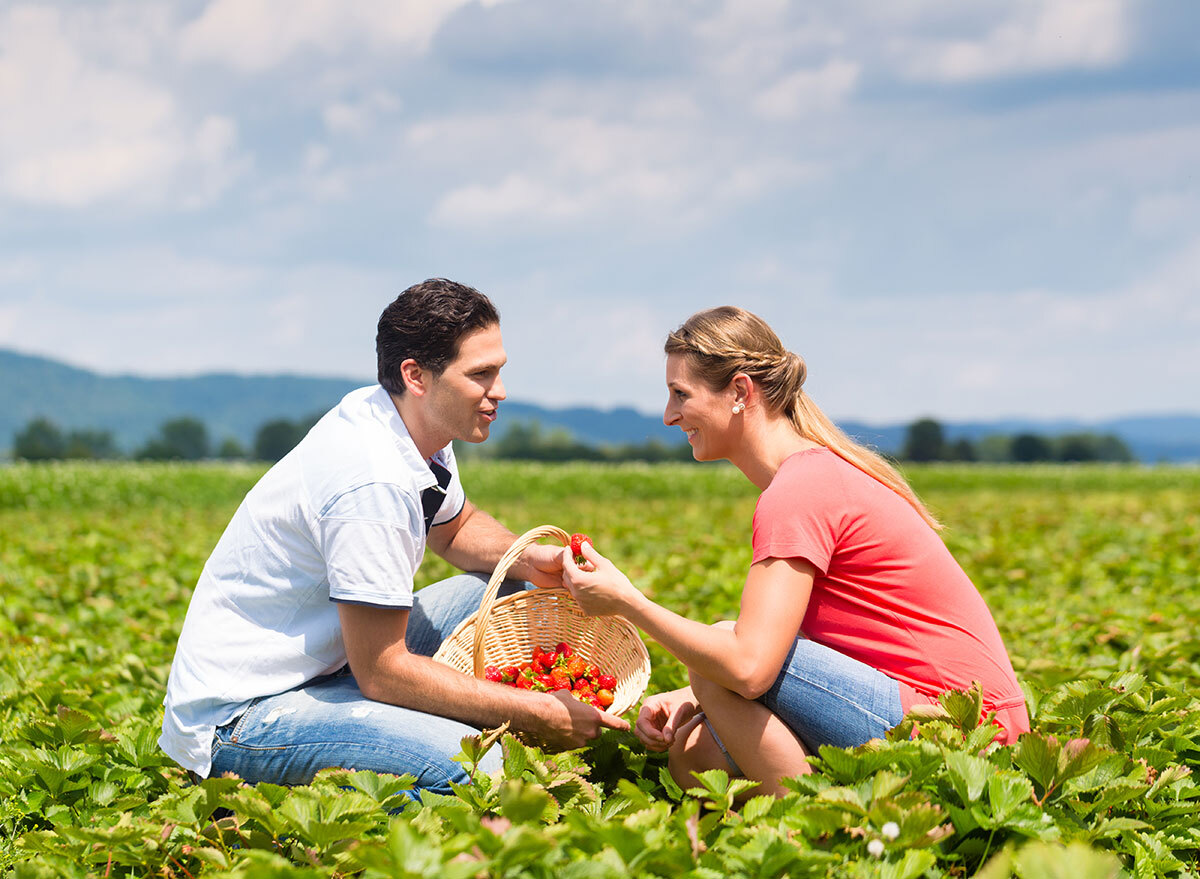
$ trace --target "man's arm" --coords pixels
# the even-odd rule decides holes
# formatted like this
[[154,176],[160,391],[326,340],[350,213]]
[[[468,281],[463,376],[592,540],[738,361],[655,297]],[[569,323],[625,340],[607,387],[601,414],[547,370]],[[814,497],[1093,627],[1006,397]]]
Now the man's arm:
[[[515,535],[492,517],[466,500],[462,511],[454,520],[431,528],[428,540],[428,547],[451,564],[464,571],[492,571],[503,554],[516,539]],[[507,573],[510,578],[530,581],[541,587],[562,586],[561,548],[543,545],[535,545],[528,548]]]
[[517,690],[496,683],[481,681],[407,650],[404,639],[410,610],[339,603],[338,608],[346,651],[352,671],[362,693],[368,698],[458,720],[479,727],[496,727],[509,720],[514,728],[531,734],[547,746],[560,749],[577,748],[599,735],[602,728],[629,729],[627,721],[579,702],[563,691],[554,694]]

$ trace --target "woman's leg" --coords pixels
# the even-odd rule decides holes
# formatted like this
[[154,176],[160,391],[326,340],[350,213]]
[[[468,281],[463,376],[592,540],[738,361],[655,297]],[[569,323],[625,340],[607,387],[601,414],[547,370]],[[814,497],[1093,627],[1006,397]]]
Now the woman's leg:
[[785,793],[778,779],[810,771],[806,755],[825,743],[848,748],[882,736],[903,717],[897,682],[873,668],[815,642],[797,638],[772,689],[753,702],[692,672],[692,689],[712,729],[701,723],[672,754],[672,775],[690,778],[691,771],[729,767],[713,732],[746,777],[762,783],[760,792]]
[[[745,777],[760,782],[760,786],[752,791],[750,795],[767,794],[782,796],[789,791],[779,783],[781,778],[810,772],[805,745],[781,718],[759,702],[749,700],[692,672],[690,676],[692,688],[704,712],[707,723],[701,722],[690,732],[678,757],[673,749],[671,759],[688,778],[690,787],[695,785],[690,772],[719,768],[736,775],[721,748],[722,744],[735,765]],[[672,764],[672,774],[679,782],[676,767]]]

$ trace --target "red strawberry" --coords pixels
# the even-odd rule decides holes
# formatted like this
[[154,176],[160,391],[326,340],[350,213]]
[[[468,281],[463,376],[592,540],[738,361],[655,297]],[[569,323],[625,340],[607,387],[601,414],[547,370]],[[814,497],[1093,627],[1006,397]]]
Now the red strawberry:
[[503,676],[501,670],[495,666],[487,666],[485,669],[485,679],[494,682],[502,682],[502,678]]
[[559,642],[554,649],[556,653],[563,657],[570,658],[573,652],[572,648],[565,642]]
[[609,690],[615,690],[617,682],[615,676],[607,674],[598,675],[597,684],[600,689]]
[[567,666],[567,670],[573,678],[581,678],[585,676],[587,672],[587,663],[582,657],[576,656],[572,656],[568,661]]
[[595,698],[600,708],[607,708],[613,704],[614,699],[614,695],[608,688],[602,688],[595,692]]
[[513,683],[518,676],[519,672],[516,666],[510,665],[504,668],[502,672],[502,681],[505,683]]
[[571,548],[576,564],[582,566],[588,562],[582,553],[582,544],[585,542],[591,543],[590,539],[587,535],[579,533],[571,534],[570,543]]

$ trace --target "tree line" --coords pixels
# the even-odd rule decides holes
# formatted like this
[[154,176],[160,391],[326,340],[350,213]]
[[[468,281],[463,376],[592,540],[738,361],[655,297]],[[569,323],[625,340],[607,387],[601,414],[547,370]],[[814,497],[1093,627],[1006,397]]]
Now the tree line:
[[190,461],[208,459],[278,461],[299,442],[321,415],[316,414],[296,421],[284,418],[272,419],[262,424],[256,432],[253,444],[249,449],[233,436],[214,443],[204,422],[196,417],[184,416],[165,420],[153,436],[127,455],[120,450],[110,430],[84,429],[65,431],[47,417],[34,418],[15,434],[12,453],[14,458],[33,461],[44,460],[83,459],[108,460],[127,458],[138,460],[179,460]]
[[[295,421],[284,418],[270,419],[257,429],[252,447],[247,448],[232,436],[214,445],[204,421],[187,415],[163,421],[155,435],[127,455],[119,449],[111,431],[90,429],[65,431],[48,418],[39,417],[32,420],[14,435],[13,458],[31,461],[73,459],[196,460],[212,459],[277,461],[289,452],[307,433],[320,417],[320,412]],[[685,444],[673,446],[653,440],[638,444],[593,445],[579,441],[563,429],[546,431],[536,422],[516,422],[499,438],[482,446],[456,444],[456,450],[469,457],[551,461],[583,460],[602,461],[645,461],[692,460],[690,447]]]
[[1098,434],[1090,432],[1076,432],[1050,437],[1030,432],[1022,432],[1012,435],[996,434],[983,437],[975,442],[965,438],[949,441],[940,422],[927,418],[915,421],[907,427],[904,445],[900,454],[901,461],[930,462],[934,461],[1035,463],[1040,462],[1129,462],[1135,459],[1127,444],[1114,434]]
[[[13,457],[26,460],[86,459],[187,460],[217,459],[278,461],[299,442],[322,415],[318,413],[297,420],[275,418],[261,424],[249,449],[232,436],[214,444],[203,421],[187,415],[163,421],[156,434],[127,455],[120,451],[110,430],[82,429],[65,431],[44,416],[33,419],[14,435]],[[963,437],[949,442],[939,421],[926,418],[910,423],[898,459],[913,462],[957,461],[962,462],[1129,462],[1135,458],[1126,444],[1114,434],[1074,433],[1051,437],[1030,433],[985,436],[975,443]],[[671,445],[658,441],[601,445],[584,443],[562,428],[546,430],[536,422],[515,422],[498,438],[481,446],[455,445],[461,454],[471,457],[547,461],[692,461],[691,447],[686,443]]]

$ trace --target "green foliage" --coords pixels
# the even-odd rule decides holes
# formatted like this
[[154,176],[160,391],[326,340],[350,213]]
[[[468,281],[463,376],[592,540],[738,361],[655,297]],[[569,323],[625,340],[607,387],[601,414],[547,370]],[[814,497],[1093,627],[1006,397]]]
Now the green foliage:
[[[501,732],[464,739],[461,759],[471,779],[451,796],[412,795],[412,777],[327,769],[310,785],[292,789],[219,778],[195,786],[156,749],[166,674],[192,586],[210,550],[262,466],[74,463],[0,467],[0,790],[0,876],[388,877],[392,876],[987,877],[1193,877],[1200,871],[1200,791],[1193,774],[1200,762],[1200,642],[1193,625],[1200,611],[1200,471],[1091,467],[916,467],[913,484],[948,526],[944,537],[994,610],[1026,692],[1035,730],[1012,745],[998,745],[976,691],[945,694],[938,709],[916,713],[886,738],[854,749],[822,748],[782,800],[766,797],[720,771],[706,772],[684,791],[671,780],[662,755],[644,753],[630,733],[609,733],[582,751],[550,755]],[[731,467],[471,462],[463,475],[473,499],[518,532],[544,522],[586,532],[656,600],[700,620],[733,617],[746,567],[755,490]],[[678,686],[685,678],[679,665],[653,645],[652,690]],[[504,749],[503,771],[493,778],[474,769],[488,748]],[[450,573],[432,556],[421,569],[421,584]]]
[[210,451],[210,443],[207,428],[203,422],[197,418],[185,416],[165,421],[160,427],[158,435],[152,438],[137,452],[136,457],[146,460],[175,460],[194,461],[209,457]]
[[119,454],[111,431],[88,429],[70,431],[66,434],[52,421],[42,416],[32,420],[14,435],[13,456],[18,459],[41,461],[60,459],[115,459]]

